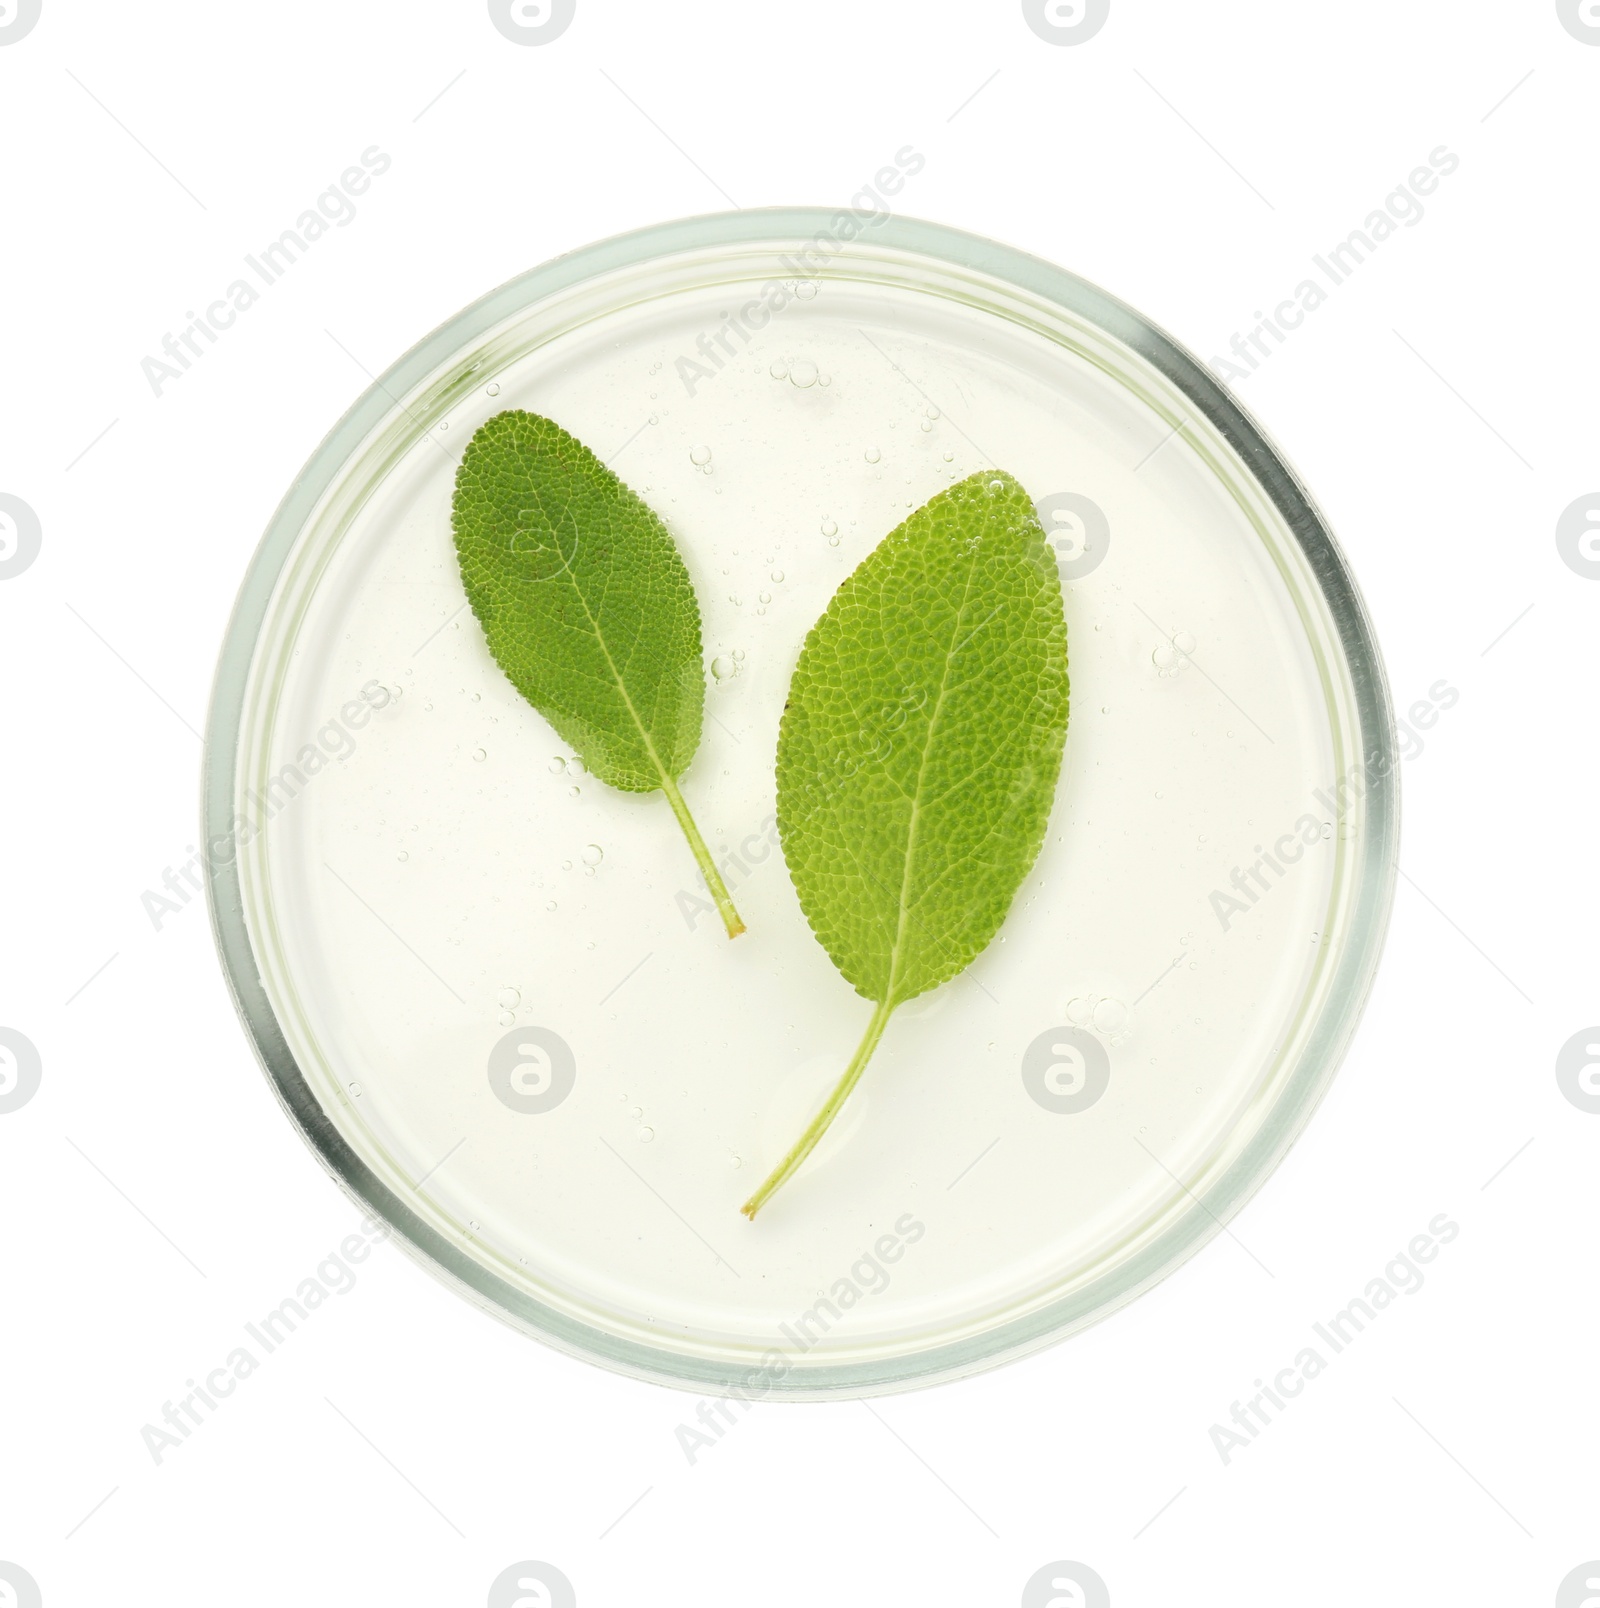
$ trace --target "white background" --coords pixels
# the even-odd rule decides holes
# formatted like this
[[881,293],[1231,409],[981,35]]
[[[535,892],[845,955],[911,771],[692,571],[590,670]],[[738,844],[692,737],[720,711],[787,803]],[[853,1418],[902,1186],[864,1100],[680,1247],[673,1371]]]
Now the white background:
[[[1097,37],[1065,48],[1036,38],[1017,5],[582,1],[565,36],[533,49],[503,39],[482,5],[125,6],[46,0],[38,27],[0,52],[0,487],[38,512],[41,556],[0,586],[5,870],[0,906],[0,1022],[38,1045],[43,1086],[0,1122],[0,1556],[32,1574],[46,1604],[480,1604],[505,1566],[530,1557],[558,1565],[584,1608],[626,1604],[1014,1604],[1042,1564],[1080,1559],[1104,1577],[1113,1604],[1550,1603],[1573,1568],[1600,1555],[1594,1250],[1600,1123],[1560,1094],[1556,1052],[1599,1014],[1594,934],[1596,578],[1562,564],[1553,534],[1561,510],[1596,487],[1595,163],[1600,47],[1565,30],[1553,5],[1117,1]],[[198,902],[153,931],[139,900],[196,840],[199,743],[214,660],[235,591],[264,523],[300,465],[374,372],[483,291],[555,254],[652,221],[739,205],[842,202],[908,142],[928,157],[896,207],[1020,245],[1112,289],[1209,360],[1444,144],[1460,168],[1237,392],[1302,472],[1352,557],[1403,709],[1443,677],[1461,693],[1405,767],[1403,874],[1386,959],[1352,1054],[1303,1140],[1226,1235],[1136,1305],[1056,1349],[968,1382],[871,1404],[760,1407],[691,1468],[673,1436],[695,1400],[565,1359],[477,1313],[390,1246],[159,1467],[139,1434],[358,1223],[277,1108],[235,1021]],[[158,399],[139,364],[374,143],[394,159],[360,206]],[[1441,1211],[1461,1225],[1417,1293],[1398,1300],[1227,1467],[1207,1434]]]

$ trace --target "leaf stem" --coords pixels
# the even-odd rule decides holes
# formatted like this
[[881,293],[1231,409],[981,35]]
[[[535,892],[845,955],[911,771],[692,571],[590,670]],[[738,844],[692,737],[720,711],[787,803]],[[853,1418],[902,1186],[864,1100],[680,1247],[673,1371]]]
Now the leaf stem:
[[700,868],[723,920],[729,939],[735,938],[746,931],[746,926],[734,905],[725,883],[675,781],[662,770],[662,787]]
[[842,1077],[825,1104],[781,1163],[741,1208],[743,1215],[752,1220],[765,1202],[797,1171],[827,1130],[858,1082],[882,1035],[895,1007],[886,1001],[877,1005],[863,1037]]

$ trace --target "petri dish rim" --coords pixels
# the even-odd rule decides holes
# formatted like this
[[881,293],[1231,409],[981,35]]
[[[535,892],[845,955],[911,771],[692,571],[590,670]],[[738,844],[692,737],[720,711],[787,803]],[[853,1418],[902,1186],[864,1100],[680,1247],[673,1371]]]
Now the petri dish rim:
[[[219,861],[207,881],[212,924],[226,980],[271,1088],[324,1167],[362,1209],[384,1220],[417,1260],[474,1303],[560,1350],[634,1377],[693,1390],[757,1390],[767,1399],[814,1400],[890,1393],[959,1377],[1040,1349],[1115,1311],[1179,1266],[1226,1226],[1282,1160],[1332,1081],[1364,1008],[1384,942],[1396,874],[1399,828],[1397,745],[1389,692],[1373,627],[1342,551],[1293,469],[1256,423],[1198,360],[1133,309],[1065,269],[1010,247],[930,222],[891,215],[872,224],[873,249],[932,262],[947,274],[1044,302],[1145,363],[1194,411],[1197,434],[1215,432],[1292,538],[1321,596],[1354,710],[1356,757],[1366,770],[1362,828],[1344,878],[1345,933],[1318,1014],[1293,1067],[1246,1145],[1160,1233],[1110,1270],[1041,1309],[970,1336],[896,1357],[794,1366],[777,1379],[665,1346],[646,1344],[582,1322],[515,1287],[438,1230],[370,1167],[329,1116],[296,1059],[267,992],[252,944],[238,858]],[[274,514],[246,573],[224,638],[207,723],[202,785],[203,842],[224,838],[235,809],[252,672],[274,599],[307,525],[351,463],[398,414],[412,430],[425,426],[478,379],[466,360],[494,330],[538,305],[617,274],[696,252],[802,248],[841,216],[828,208],[773,208],[676,220],[601,241],[532,269],[479,299],[418,343],[365,391],[312,455]],[[405,404],[433,379],[424,408]]]

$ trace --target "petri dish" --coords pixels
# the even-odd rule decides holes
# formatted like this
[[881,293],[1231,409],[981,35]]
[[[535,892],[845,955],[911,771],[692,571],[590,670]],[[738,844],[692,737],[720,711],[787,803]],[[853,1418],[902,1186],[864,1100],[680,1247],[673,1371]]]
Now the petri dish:
[[[917,220],[800,209],[699,217],[605,241],[537,268],[469,307],[407,354],[352,407],[289,490],[248,571],[224,645],[209,719],[204,806],[214,930],[244,1024],[285,1110],[343,1188],[458,1292],[551,1345],[628,1374],[691,1389],[797,1399],[869,1395],[956,1377],[1038,1349],[1115,1310],[1201,1248],[1271,1174],[1327,1089],[1366,999],[1387,923],[1399,837],[1395,740],[1380,653],[1344,557],[1286,461],[1206,370],[1145,318],[1068,272],[998,244]],[[1074,713],[1047,842],[998,937],[962,976],[900,1010],[851,1102],[811,1160],[752,1224],[738,1210],[836,1080],[870,1013],[812,938],[784,867],[774,824],[774,744],[788,679],[805,634],[845,575],[910,511],[955,478],[1004,467],[1036,498],[1064,579]],[[513,406],[549,415],[593,447],[667,520],[699,591],[707,675],[704,741],[682,784],[750,929],[728,943],[665,801],[600,785],[496,670],[460,587],[448,523],[455,465],[478,424]]]

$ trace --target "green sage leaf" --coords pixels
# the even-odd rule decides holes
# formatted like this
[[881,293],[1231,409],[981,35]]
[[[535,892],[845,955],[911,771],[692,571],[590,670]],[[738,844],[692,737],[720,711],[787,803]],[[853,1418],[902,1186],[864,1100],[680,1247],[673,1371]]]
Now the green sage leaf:
[[897,1006],[960,974],[995,936],[1042,845],[1058,780],[1069,713],[1066,629],[1058,570],[1030,498],[1010,475],[987,471],[938,494],[886,537],[843,584],[807,637],[793,676],[777,747],[778,825],[785,857],[806,919],[841,973],[877,1009],[841,1083],[793,1151],[743,1209],[751,1217],[803,1161],[849,1095]]
[[712,891],[731,937],[745,929],[677,785],[699,746],[705,693],[699,608],[687,568],[663,521],[586,446],[547,417],[508,410],[483,423],[469,442],[456,476],[451,518],[462,580],[493,657],[508,678],[600,780],[623,791],[664,791]]

